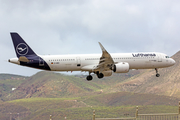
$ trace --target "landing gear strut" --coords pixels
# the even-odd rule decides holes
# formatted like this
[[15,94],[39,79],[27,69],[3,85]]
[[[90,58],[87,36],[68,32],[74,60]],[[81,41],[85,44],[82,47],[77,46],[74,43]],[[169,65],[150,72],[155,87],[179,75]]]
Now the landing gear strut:
[[158,69],[156,68],[155,68],[156,72],[156,77],[159,77],[161,75],[158,73]]

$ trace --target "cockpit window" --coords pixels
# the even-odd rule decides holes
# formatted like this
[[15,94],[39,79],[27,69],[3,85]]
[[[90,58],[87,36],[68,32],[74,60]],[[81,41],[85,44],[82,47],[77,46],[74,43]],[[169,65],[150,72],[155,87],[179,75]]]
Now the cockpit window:
[[167,58],[169,58],[169,56],[164,56]]

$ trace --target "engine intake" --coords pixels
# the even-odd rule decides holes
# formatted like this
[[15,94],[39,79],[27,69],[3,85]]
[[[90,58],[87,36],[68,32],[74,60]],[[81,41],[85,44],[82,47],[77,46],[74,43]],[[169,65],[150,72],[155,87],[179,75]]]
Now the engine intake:
[[122,63],[115,64],[113,70],[115,73],[125,73],[129,72],[129,64],[125,62],[120,62]]

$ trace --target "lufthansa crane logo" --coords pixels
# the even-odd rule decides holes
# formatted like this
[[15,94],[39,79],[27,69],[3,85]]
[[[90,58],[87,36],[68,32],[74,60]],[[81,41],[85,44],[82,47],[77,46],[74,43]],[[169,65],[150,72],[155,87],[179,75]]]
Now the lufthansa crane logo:
[[28,52],[28,47],[25,43],[21,43],[17,45],[16,50],[19,55],[26,55]]

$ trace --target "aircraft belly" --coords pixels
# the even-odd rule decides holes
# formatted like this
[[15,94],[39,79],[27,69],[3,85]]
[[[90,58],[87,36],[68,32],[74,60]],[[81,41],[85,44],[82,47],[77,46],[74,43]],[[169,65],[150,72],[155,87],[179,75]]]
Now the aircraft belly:
[[166,61],[159,61],[155,63],[155,65],[157,68],[161,68],[168,67],[165,62]]
[[155,67],[154,63],[153,63],[150,61],[139,60],[135,60],[131,62],[129,62],[130,68],[131,69],[150,69]]
[[68,63],[64,64],[51,64],[50,67],[52,71],[76,71],[81,69],[77,67],[77,64],[73,63]]

